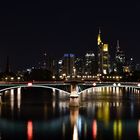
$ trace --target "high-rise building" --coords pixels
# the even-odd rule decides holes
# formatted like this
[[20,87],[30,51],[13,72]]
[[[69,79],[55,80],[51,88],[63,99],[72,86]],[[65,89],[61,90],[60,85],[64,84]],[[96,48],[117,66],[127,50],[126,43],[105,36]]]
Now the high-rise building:
[[84,75],[95,75],[97,72],[97,67],[95,58],[95,54],[91,51],[89,53],[88,51],[85,55],[84,62]]
[[46,51],[43,55],[43,62],[40,67],[45,70],[47,70],[53,73],[56,73],[54,72],[54,68],[56,64],[56,63],[54,59],[48,55],[47,55]]
[[135,63],[133,58],[131,57],[128,61],[128,63],[127,61],[130,71],[131,72],[135,71]]
[[73,54],[64,54],[63,61],[63,75],[67,76],[71,76],[76,74],[75,67],[75,55]]
[[75,63],[76,73],[77,77],[78,75],[81,76],[82,76],[84,72],[83,71],[84,65],[83,58],[77,57],[75,59]]
[[125,64],[125,60],[126,60],[124,52],[122,51],[119,44],[119,40],[117,40],[116,52],[115,57],[117,63],[120,63]]
[[101,32],[99,28],[99,32],[97,40],[98,50],[98,73],[104,75],[108,74],[109,72],[109,65],[110,67],[109,62],[109,55],[108,44],[104,44],[101,39]]
[[123,68],[126,64],[126,58],[124,53],[121,49],[120,47],[119,40],[117,40],[116,52],[115,57],[116,68],[115,68],[117,73],[119,73],[119,74],[123,73],[123,69],[125,68]]
[[59,59],[57,65],[57,73],[60,77],[62,75],[63,71],[63,59]]

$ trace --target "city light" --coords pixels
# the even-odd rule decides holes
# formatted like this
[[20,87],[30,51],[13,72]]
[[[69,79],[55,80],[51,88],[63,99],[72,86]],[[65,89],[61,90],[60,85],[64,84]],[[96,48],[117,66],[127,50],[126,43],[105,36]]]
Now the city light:
[[139,43],[140,33],[140,24],[139,20],[140,14],[140,1],[104,1],[96,0],[90,1],[76,1],[72,2],[66,1],[49,1],[37,2],[39,3],[31,2],[24,3],[21,1],[16,2],[12,1],[2,1],[1,7],[0,24],[0,116],[0,140],[16,139],[31,140],[95,140],[140,140],[140,47]]
[[16,78],[19,80],[22,78],[18,77]]
[[113,86],[116,86],[116,83],[114,83]]
[[107,52],[108,50],[108,44],[104,44],[103,49],[103,51]]
[[118,82],[118,86],[121,86],[120,82],[119,84]]
[[29,87],[33,85],[32,84],[31,82],[27,84]]
[[93,83],[93,86],[96,86],[96,83]]
[[53,79],[55,79],[55,76],[52,76]]

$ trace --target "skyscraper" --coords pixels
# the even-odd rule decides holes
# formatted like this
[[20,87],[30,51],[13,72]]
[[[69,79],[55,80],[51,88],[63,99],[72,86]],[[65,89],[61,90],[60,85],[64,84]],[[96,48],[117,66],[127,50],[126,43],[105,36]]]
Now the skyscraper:
[[55,62],[54,58],[53,58],[50,56],[45,52],[43,55],[43,63],[41,64],[41,68],[45,70],[47,70],[51,72],[52,72],[53,75],[55,72],[55,68],[54,67],[56,66],[56,62]]
[[75,66],[74,65],[75,61],[74,61],[75,59],[75,55],[73,54],[64,54],[63,61],[63,75],[68,76],[72,76],[74,73]]
[[116,52],[115,57],[117,63],[120,63],[125,64],[125,58],[126,60],[124,52],[122,51],[120,47],[119,40],[117,40]]
[[116,68],[117,73],[122,74],[123,72],[123,67],[125,66],[126,62],[125,54],[124,53],[121,49],[120,47],[119,40],[117,40],[116,52],[115,56]]
[[88,51],[85,55],[84,62],[84,74],[87,75],[93,75],[97,73],[96,68],[97,70],[97,67],[95,59],[95,55],[91,50],[89,53]]
[[80,76],[84,75],[83,68],[84,70],[84,65],[83,58],[79,57],[76,57],[75,60],[75,65],[77,77],[79,75]]
[[98,53],[98,73],[104,75],[108,74],[109,72],[109,55],[108,44],[104,44],[101,39],[101,32],[99,28],[99,31],[97,39]]

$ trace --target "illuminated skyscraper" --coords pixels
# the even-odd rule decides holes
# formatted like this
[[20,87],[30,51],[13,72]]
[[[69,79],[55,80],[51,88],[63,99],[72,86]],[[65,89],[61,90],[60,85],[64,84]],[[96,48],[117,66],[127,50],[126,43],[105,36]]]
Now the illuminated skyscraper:
[[126,60],[124,52],[122,51],[120,47],[119,40],[117,40],[116,52],[115,56],[116,66],[116,72],[120,74],[124,73],[123,72],[123,68],[126,64]]
[[75,66],[74,68],[75,64],[74,66],[75,60],[75,55],[73,54],[64,54],[63,61],[63,75],[68,76],[72,76],[74,73]]
[[84,74],[87,75],[93,75],[98,72],[96,70],[97,67],[95,59],[95,55],[91,50],[89,53],[88,51],[85,55],[84,62]]
[[59,76],[63,74],[63,59],[59,59],[61,60],[58,60],[57,67],[57,72]]
[[115,58],[117,63],[120,63],[125,64],[125,56],[124,52],[120,49],[119,40],[117,40],[116,53]]
[[101,32],[99,28],[99,32],[97,40],[98,50],[98,73],[101,74],[105,75],[109,73],[109,57],[108,44],[104,44],[101,39]]
[[75,62],[76,74],[82,76],[83,74],[84,65],[83,58],[79,57],[76,57],[75,60]]

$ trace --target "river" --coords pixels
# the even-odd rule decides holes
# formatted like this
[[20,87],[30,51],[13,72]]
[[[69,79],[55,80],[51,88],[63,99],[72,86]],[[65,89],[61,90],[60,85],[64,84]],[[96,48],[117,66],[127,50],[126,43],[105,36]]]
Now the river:
[[19,89],[15,91],[13,90],[4,92],[3,101],[0,105],[0,140],[9,140],[13,139],[22,140],[47,140],[45,139],[54,140],[58,139],[61,140],[132,140],[136,140],[140,139],[140,90],[134,89],[113,87],[113,88],[105,87],[107,88],[94,88],[84,92],[79,97],[79,107],[69,107],[69,95],[62,92],[57,91],[48,89],[34,88],[24,88],[21,90]]

